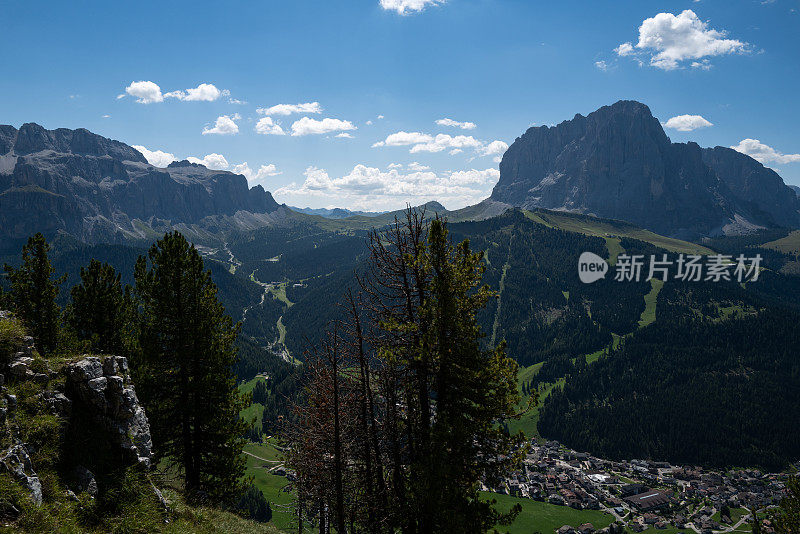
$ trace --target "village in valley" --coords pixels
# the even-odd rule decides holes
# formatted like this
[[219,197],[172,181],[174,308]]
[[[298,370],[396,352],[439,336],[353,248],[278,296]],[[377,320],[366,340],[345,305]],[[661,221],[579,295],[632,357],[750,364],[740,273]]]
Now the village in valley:
[[[569,449],[556,441],[533,441],[522,468],[496,487],[483,487],[488,491],[580,510],[599,510],[614,516],[611,526],[596,529],[593,524],[563,525],[556,534],[591,534],[595,532],[610,533],[626,531],[641,532],[647,530],[706,534],[732,532],[750,532],[752,510],[762,511],[778,504],[785,495],[786,473],[765,473],[756,469],[743,469],[719,471],[646,460],[612,461]],[[762,521],[762,532],[771,532],[770,523],[766,519]]]

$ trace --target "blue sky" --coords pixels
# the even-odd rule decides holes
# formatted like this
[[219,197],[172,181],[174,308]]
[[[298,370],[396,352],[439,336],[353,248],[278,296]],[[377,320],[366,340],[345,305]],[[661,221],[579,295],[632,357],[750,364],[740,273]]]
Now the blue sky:
[[[195,157],[213,166],[241,171],[291,205],[386,210],[437,198],[451,210],[487,197],[498,177],[497,160],[503,148],[532,125],[554,124],[621,99],[644,101],[663,123],[676,116],[667,132],[674,141],[695,141],[704,146],[737,146],[778,171],[788,183],[800,185],[800,114],[800,0],[598,1],[472,0],[310,0],[243,2],[20,2],[4,0],[0,2],[0,32],[3,36],[0,84],[0,123],[16,125],[33,121],[48,127],[84,128],[149,150],[154,161]],[[444,118],[461,124],[436,124]]]

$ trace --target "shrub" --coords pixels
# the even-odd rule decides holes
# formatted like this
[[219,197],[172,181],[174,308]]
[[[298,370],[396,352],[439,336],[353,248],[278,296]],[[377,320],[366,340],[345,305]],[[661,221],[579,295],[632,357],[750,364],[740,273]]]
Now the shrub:
[[0,319],[0,366],[6,366],[10,361],[12,356],[21,345],[26,334],[25,330],[21,323],[17,319]]

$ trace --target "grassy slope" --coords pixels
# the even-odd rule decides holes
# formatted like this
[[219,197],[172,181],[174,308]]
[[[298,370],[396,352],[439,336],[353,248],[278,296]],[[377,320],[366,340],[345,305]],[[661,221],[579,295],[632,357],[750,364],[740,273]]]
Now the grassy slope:
[[268,441],[265,445],[251,444],[246,445],[244,450],[250,454],[246,455],[247,468],[245,476],[252,476],[254,484],[261,490],[265,497],[271,504],[273,515],[272,522],[275,526],[283,531],[294,531],[293,519],[291,511],[292,495],[284,490],[289,483],[286,477],[273,474],[268,469],[275,467],[283,458],[282,453],[276,449],[272,442]]
[[[567,231],[605,238],[607,242],[612,259],[616,260],[616,254],[620,253],[619,244],[619,237],[627,237],[647,242],[675,253],[708,254],[714,253],[710,249],[696,244],[659,235],[624,222],[544,210],[525,213],[530,219],[541,224]],[[616,246],[612,242],[616,240]]]
[[800,255],[800,230],[795,230],[785,237],[775,241],[766,243],[761,247],[777,250],[783,253],[788,254]]
[[576,510],[570,507],[554,505],[542,502],[491,493],[483,493],[484,498],[497,500],[497,505],[500,510],[507,511],[515,504],[519,503],[522,507],[522,512],[510,526],[497,528],[502,532],[509,532],[513,534],[531,534],[538,531],[544,534],[549,534],[564,525],[570,525],[576,527],[584,523],[590,523],[597,529],[607,527],[613,520],[613,516],[600,511],[588,510]]
[[[537,426],[539,418],[539,408],[555,386],[557,384],[546,384],[539,394],[539,405],[531,407],[519,420],[512,420],[508,422],[509,431],[515,433],[521,430],[528,438],[539,437]],[[543,361],[531,366],[520,368],[517,376],[518,386],[518,390],[522,395],[522,386],[523,382],[528,382],[536,375],[543,365]],[[528,397],[523,397],[518,407],[521,410],[527,407]],[[563,386],[563,379],[558,382],[558,385]]]
[[644,327],[654,322],[656,318],[656,306],[658,294],[664,285],[664,281],[657,279],[651,279],[651,291],[644,296],[645,304],[645,309],[642,313],[639,322],[639,328]]
[[238,387],[240,393],[251,393],[257,383],[260,381],[267,382],[262,376],[257,376],[248,381],[240,383]]
[[[261,403],[254,403],[239,413],[241,417],[248,421],[255,419],[255,426],[259,431],[261,428],[261,423],[264,407]],[[264,377],[256,377],[248,381],[241,383],[238,387],[240,393],[251,393],[256,384],[260,381],[265,381]]]

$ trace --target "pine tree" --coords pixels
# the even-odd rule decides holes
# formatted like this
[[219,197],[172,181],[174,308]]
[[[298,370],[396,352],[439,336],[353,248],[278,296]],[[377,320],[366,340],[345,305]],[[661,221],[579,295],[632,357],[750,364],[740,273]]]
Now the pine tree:
[[48,254],[50,246],[40,232],[30,238],[22,250],[22,263],[18,269],[5,264],[11,284],[11,298],[16,312],[34,338],[38,350],[45,355],[52,352],[57,348],[61,313],[56,300],[59,291],[58,287],[67,277],[53,278],[54,269],[49,260]]
[[67,322],[80,340],[89,340],[93,351],[109,354],[126,354],[125,341],[130,320],[130,298],[127,290],[123,289],[120,276],[111,265],[92,259],[87,267],[81,269],[80,273],[81,283],[71,289],[72,301],[66,312]]
[[339,532],[486,532],[497,524],[508,524],[519,512],[519,506],[504,514],[497,511],[492,502],[481,499],[478,490],[481,481],[493,485],[519,464],[524,453],[524,436],[509,434],[506,420],[518,416],[517,364],[505,355],[504,343],[490,349],[483,348],[476,315],[494,294],[481,284],[484,265],[481,253],[472,253],[467,242],[452,245],[444,222],[436,219],[428,223],[421,212],[409,209],[404,222],[397,221],[388,231],[372,233],[369,273],[359,278],[360,296],[346,295],[346,318],[333,323],[323,345],[308,356],[306,398],[295,411],[297,421],[290,431],[290,464],[297,470],[298,520],[310,515]]
[[268,398],[268,392],[264,381],[259,380],[255,385],[251,393],[252,398],[252,402],[264,405],[266,405]]
[[238,503],[238,508],[243,516],[259,522],[267,522],[271,520],[272,516],[272,512],[270,504],[265,498],[262,492],[255,485],[250,485],[242,495]]
[[239,419],[239,413],[245,406],[246,398],[237,392],[231,366],[237,361],[234,343],[239,327],[225,314],[209,271],[204,271],[202,258],[178,231],[167,235],[151,247],[147,258],[140,256],[135,269],[135,291],[140,312],[139,353],[133,361],[136,383],[150,420],[157,456],[181,467],[186,492],[192,497],[207,495],[215,501],[229,500],[244,489],[243,475],[245,463],[241,453],[248,425]]
[[509,436],[506,420],[514,414],[519,400],[516,382],[517,364],[506,356],[504,343],[488,351],[480,346],[481,333],[475,317],[494,293],[480,283],[485,266],[482,253],[472,253],[467,240],[455,246],[449,241],[445,224],[437,218],[431,222],[425,258],[432,273],[429,295],[421,307],[421,322],[428,325],[422,340],[422,357],[431,370],[431,395],[435,400],[436,416],[430,427],[430,455],[422,458],[422,472],[419,498],[424,499],[423,513],[429,517],[430,525],[423,531],[448,532],[486,531],[493,526],[498,517],[489,505],[478,497],[478,482],[483,476],[494,482],[514,461],[502,462],[499,458],[506,455],[517,461],[521,440]]

